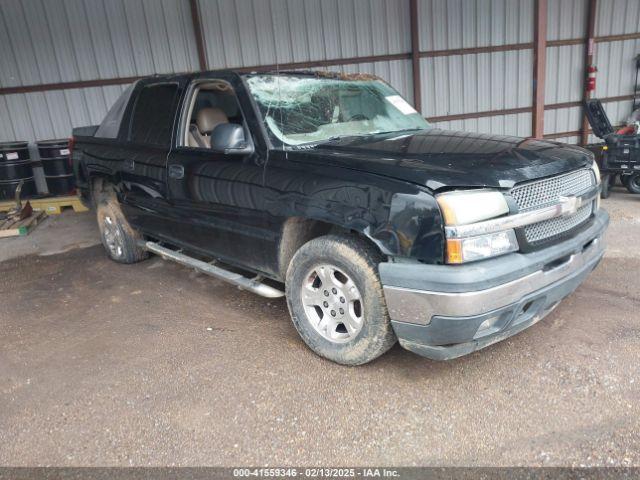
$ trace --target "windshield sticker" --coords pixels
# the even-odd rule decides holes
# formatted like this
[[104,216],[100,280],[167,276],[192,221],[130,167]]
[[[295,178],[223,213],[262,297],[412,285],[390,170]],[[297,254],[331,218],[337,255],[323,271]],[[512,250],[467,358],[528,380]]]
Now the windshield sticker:
[[417,112],[414,108],[399,95],[392,95],[384,98],[395,107],[402,113],[406,115],[416,114]]

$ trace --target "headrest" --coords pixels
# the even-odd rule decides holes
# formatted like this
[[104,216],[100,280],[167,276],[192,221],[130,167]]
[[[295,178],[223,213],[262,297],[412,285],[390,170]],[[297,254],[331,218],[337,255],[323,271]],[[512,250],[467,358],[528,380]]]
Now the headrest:
[[196,117],[196,122],[200,133],[208,135],[211,133],[216,126],[222,123],[228,123],[228,119],[224,111],[218,108],[204,108],[199,110]]

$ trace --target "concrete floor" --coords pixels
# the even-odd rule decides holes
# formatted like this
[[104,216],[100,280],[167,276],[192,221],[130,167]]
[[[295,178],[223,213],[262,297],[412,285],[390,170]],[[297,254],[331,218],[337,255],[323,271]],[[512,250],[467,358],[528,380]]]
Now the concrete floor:
[[5,465],[364,465],[640,465],[640,198],[618,190],[603,204],[612,214],[607,257],[584,285],[547,318],[522,334],[467,357],[445,363],[423,359],[397,347],[373,364],[355,368],[340,367],[313,355],[302,343],[291,324],[284,300],[269,301],[155,258],[127,267],[108,261],[100,246],[74,248],[96,242],[96,230],[90,214],[67,215],[50,221],[27,239],[0,243],[3,259],[27,252],[34,254],[0,262],[0,464]]
[[70,210],[63,210],[62,214],[49,216],[42,222],[26,237],[13,237],[0,239],[0,262],[10,259],[30,255],[39,255],[43,256],[59,254],[75,249],[89,247],[100,243],[100,238],[94,214],[90,212],[78,214]]

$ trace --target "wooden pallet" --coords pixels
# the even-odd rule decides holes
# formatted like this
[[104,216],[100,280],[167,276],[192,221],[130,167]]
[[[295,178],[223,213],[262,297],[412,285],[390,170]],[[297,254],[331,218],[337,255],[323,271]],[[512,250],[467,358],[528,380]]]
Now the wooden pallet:
[[31,216],[23,220],[19,220],[15,219],[0,221],[0,238],[20,236],[27,236],[41,221],[47,217],[46,213],[43,211],[33,212]]
[[[65,196],[63,197],[52,197],[33,199],[28,199],[34,211],[43,211],[50,215],[55,214],[60,214],[64,209],[71,208],[75,213],[89,211],[81,202],[78,196]],[[15,202],[12,201],[0,202],[0,211],[8,211],[15,206]],[[27,201],[24,199],[23,203]]]

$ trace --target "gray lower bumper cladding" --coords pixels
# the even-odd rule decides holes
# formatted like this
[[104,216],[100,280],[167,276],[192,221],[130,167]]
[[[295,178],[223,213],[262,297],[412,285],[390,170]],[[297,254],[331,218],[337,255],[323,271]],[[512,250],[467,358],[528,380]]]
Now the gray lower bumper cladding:
[[403,347],[428,358],[444,360],[468,354],[516,334],[539,321],[554,309],[561,300],[573,292],[599,263],[604,253],[603,233],[608,223],[608,215],[601,210],[590,227],[573,238],[550,248],[528,254],[512,254],[491,260],[465,266],[452,266],[393,263],[380,264],[380,273],[393,327]]

